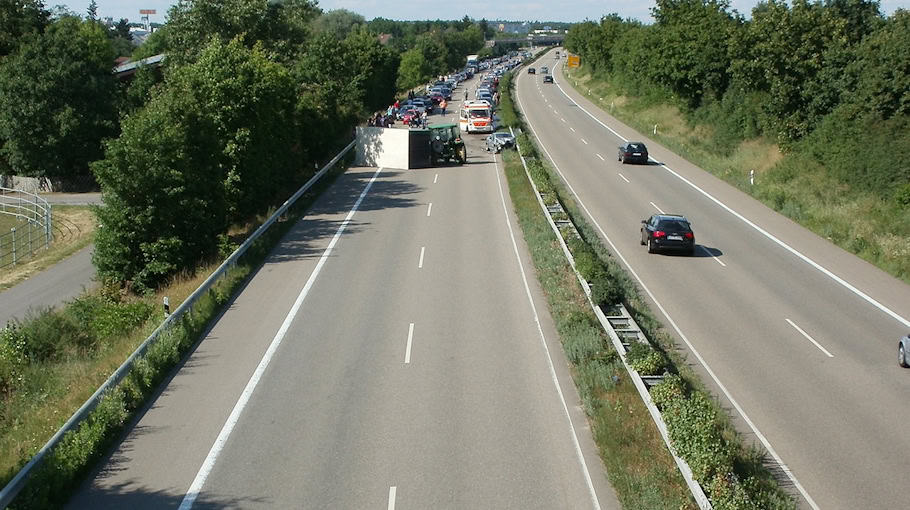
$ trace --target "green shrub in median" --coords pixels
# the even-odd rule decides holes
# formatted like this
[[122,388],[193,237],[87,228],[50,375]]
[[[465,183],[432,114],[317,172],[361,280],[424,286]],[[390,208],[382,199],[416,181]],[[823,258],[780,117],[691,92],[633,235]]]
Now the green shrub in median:
[[663,373],[667,366],[667,362],[660,352],[656,350],[647,344],[635,341],[631,343],[627,351],[627,361],[631,367],[641,375],[658,375]]

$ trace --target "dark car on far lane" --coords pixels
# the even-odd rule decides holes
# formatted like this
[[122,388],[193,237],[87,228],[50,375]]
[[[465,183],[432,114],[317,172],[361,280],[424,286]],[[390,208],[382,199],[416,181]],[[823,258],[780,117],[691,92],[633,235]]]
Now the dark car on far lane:
[[648,219],[642,221],[640,244],[648,246],[648,253],[654,253],[659,250],[679,250],[693,256],[695,249],[695,237],[689,221],[682,215],[655,214]]
[[527,73],[530,74],[536,74],[536,69],[533,67],[529,67]]
[[553,83],[554,81],[552,76],[550,75],[545,75],[543,78],[543,83]]
[[641,142],[627,142],[620,146],[619,145],[618,160],[619,161],[624,164],[628,162],[637,162],[647,164],[649,159],[647,147]]

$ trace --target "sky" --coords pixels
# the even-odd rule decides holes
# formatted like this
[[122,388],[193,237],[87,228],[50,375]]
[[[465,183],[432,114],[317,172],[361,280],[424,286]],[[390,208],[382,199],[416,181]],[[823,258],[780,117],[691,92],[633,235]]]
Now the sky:
[[[435,0],[319,0],[319,6],[324,10],[344,8],[362,15],[369,20],[375,17],[405,20],[448,19],[459,19],[466,15],[474,19],[503,20],[556,21],[574,22],[587,19],[598,20],[601,16],[615,12],[624,18],[635,18],[647,23],[652,22],[649,9],[655,5],[653,1],[624,0],[462,0],[458,3]],[[158,12],[150,17],[150,21],[161,23],[166,21],[167,11],[177,0],[96,0],[100,17],[126,18],[136,22],[140,21],[139,9],[154,9]],[[47,7],[61,5],[79,14],[84,14],[91,0],[44,0]],[[910,9],[910,0],[880,0],[881,10],[888,16],[898,8]],[[747,16],[759,0],[731,0],[732,8]]]

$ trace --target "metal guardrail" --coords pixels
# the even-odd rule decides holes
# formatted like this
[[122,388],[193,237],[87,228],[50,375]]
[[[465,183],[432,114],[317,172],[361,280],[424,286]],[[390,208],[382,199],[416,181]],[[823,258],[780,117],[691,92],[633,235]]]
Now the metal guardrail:
[[[648,410],[695,501],[701,510],[711,510],[713,506],[698,481],[694,479],[691,469],[686,460],[681,458],[672,444],[665,423],[659,410],[651,399],[647,386],[640,375],[628,363],[626,359],[626,349],[617,333],[602,310],[592,301],[590,285],[577,270],[574,258],[570,251],[561,231],[552,217],[551,212],[543,200],[537,187],[528,169],[525,159],[522,155],[516,137],[516,147],[527,177],[539,204],[559,242],[564,254],[583,288],[588,302],[618,353],[622,362]],[[624,319],[634,322],[622,304],[620,308]],[[576,226],[568,222],[573,230]],[[510,128],[510,132],[515,136],[514,130]]]
[[0,233],[0,269],[19,263],[22,259],[30,256],[39,249],[47,249],[51,240],[51,205],[37,194],[12,188],[0,187],[0,214],[15,218],[23,222],[21,226],[14,227],[8,232]]
[[345,155],[354,147],[356,140],[350,143],[300,188],[245,241],[169,316],[153,331],[150,335],[67,421],[0,492],[0,508],[5,508],[10,504],[25,485],[33,470],[37,468],[48,454],[60,443],[66,433],[76,429],[97,405],[108,391],[113,389],[129,372],[134,364],[158,338],[186,313],[190,311],[197,301],[217,283],[261,235],[277,221],[301,196],[321,178]]

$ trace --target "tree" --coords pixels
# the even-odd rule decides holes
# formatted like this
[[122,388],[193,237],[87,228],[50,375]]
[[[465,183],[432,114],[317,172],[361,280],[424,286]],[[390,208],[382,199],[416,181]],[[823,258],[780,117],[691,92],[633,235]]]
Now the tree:
[[398,72],[397,85],[400,90],[404,90],[411,89],[429,80],[433,74],[433,70],[418,47],[405,52],[401,55],[401,59]]
[[314,33],[321,34],[330,34],[339,39],[344,39],[354,30],[358,27],[366,24],[365,18],[361,15],[345,9],[336,9],[327,12],[318,17],[313,20],[312,25]]
[[178,271],[192,267],[198,261],[216,252],[217,238],[229,224],[268,206],[296,175],[300,165],[299,153],[293,149],[300,139],[295,109],[297,95],[292,76],[282,65],[270,61],[261,45],[249,49],[240,36],[225,44],[214,36],[193,64],[172,68],[165,86],[152,95],[148,105],[125,118],[121,137],[107,144],[106,158],[92,166],[105,194],[105,204],[98,213],[102,226],[96,237],[95,263],[101,275],[119,280],[132,280],[142,287],[153,288]]
[[885,119],[901,115],[910,115],[910,55],[906,50],[910,44],[910,11],[899,9],[879,30],[866,37],[856,49],[855,56],[850,65],[848,74],[855,77],[856,88],[850,99],[853,104],[872,110]]
[[276,54],[284,61],[290,61],[297,57],[306,41],[311,22],[319,13],[315,0],[289,0],[265,2],[257,0],[180,0],[168,13],[168,54],[171,59],[193,61],[208,43],[211,37],[216,37],[225,43],[240,35],[244,35],[244,41],[250,48],[261,41],[265,50]]
[[692,106],[698,106],[704,95],[709,94],[719,99],[725,91],[729,80],[728,74],[729,60],[727,49],[727,41],[737,26],[728,11],[729,7],[727,0],[657,0],[656,7],[651,10],[656,22],[658,45],[654,56],[655,66],[664,71],[656,76],[660,82],[679,95]]
[[51,24],[42,36],[25,42],[16,53],[6,58],[0,69],[0,139],[5,140],[2,153],[14,170],[21,175],[62,177],[89,174],[88,164],[102,156],[101,140],[116,134],[116,83],[111,71],[113,55],[105,29],[96,22],[84,21],[74,17],[65,17]]
[[346,51],[356,70],[362,76],[363,100],[365,110],[364,115],[377,110],[393,102],[396,91],[396,82],[400,59],[398,54],[380,44],[376,35],[367,29],[365,25],[361,25],[349,34],[345,40]]
[[792,8],[777,0],[771,0],[757,6],[753,11],[752,20],[744,25],[744,29],[734,33],[730,43],[732,78],[741,89],[759,91],[767,94],[764,124],[766,131],[785,144],[801,138],[812,129],[814,114],[808,106],[812,101],[816,87],[805,87],[816,80],[826,65],[827,50],[845,38],[844,29],[846,22],[832,10],[806,0],[794,0]]
[[97,4],[96,0],[91,0],[87,8],[87,20],[94,21],[98,21],[97,10]]
[[211,120],[192,98],[178,93],[165,93],[157,96],[146,108],[124,119],[121,137],[107,144],[106,157],[92,166],[105,197],[105,204],[95,210],[100,226],[96,231],[93,261],[101,278],[134,282],[137,290],[151,289],[181,269],[190,267],[202,257],[214,253],[217,235],[226,227],[226,204],[222,188],[214,184],[220,181],[220,171],[211,158],[219,150]]
[[0,59],[13,52],[23,42],[33,36],[43,32],[49,21],[50,14],[44,7],[43,2],[36,0],[2,0],[0,4]]
[[132,35],[130,31],[130,26],[128,20],[122,17],[115,26],[114,30],[114,34],[117,36],[132,42]]

